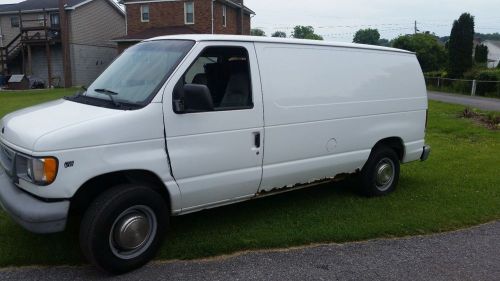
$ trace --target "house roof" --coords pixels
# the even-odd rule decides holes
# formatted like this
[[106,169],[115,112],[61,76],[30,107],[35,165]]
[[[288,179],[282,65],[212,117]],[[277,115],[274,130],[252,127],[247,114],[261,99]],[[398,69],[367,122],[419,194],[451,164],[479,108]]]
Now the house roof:
[[[125,4],[131,4],[143,2],[145,3],[152,2],[168,2],[177,1],[175,0],[119,0],[119,3]],[[215,0],[224,3],[230,6],[236,7],[240,7],[242,2],[242,0]],[[250,14],[255,14],[255,12],[246,6],[244,6],[244,9],[245,13]]]
[[500,41],[492,40],[485,40],[483,43],[483,44],[487,42],[488,43],[493,45],[499,48],[500,48]]
[[11,9],[13,9],[11,8],[17,5],[15,4],[2,4],[4,5],[0,5],[0,12],[9,11]]
[[[59,0],[26,0],[19,3],[15,4],[0,5],[0,11],[5,12],[10,12],[27,11],[34,10],[53,9],[57,9],[59,4]],[[87,0],[68,0],[68,6],[74,6],[86,1]]]
[[195,34],[200,33],[193,28],[186,26],[171,26],[169,27],[158,27],[150,28],[138,33],[131,34],[121,37],[113,39],[112,41],[117,42],[139,42],[148,39],[160,36],[170,35],[183,34]]
[[[240,7],[242,2],[241,0],[218,0],[220,1],[231,6],[238,7]],[[247,13],[255,15],[255,12],[246,6],[244,6],[244,9]]]
[[[20,11],[26,12],[29,11],[40,11],[44,9],[47,10],[57,10],[59,6],[59,0],[27,0],[14,4],[6,4],[0,5],[0,14],[18,13]],[[66,0],[67,5],[65,9],[73,9],[80,6],[92,1],[94,0]],[[111,4],[124,13],[113,1],[109,0]]]

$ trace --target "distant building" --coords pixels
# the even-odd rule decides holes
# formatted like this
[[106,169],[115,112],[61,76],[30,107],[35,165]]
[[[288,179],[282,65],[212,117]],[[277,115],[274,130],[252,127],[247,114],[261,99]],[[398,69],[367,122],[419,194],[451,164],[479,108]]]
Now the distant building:
[[55,86],[88,85],[98,76],[117,55],[116,46],[110,39],[125,35],[125,15],[122,9],[112,0],[27,0],[16,4],[8,4],[0,5],[0,59],[1,71],[5,74],[23,74],[36,77],[45,81],[46,86],[51,85]]
[[482,44],[488,47],[488,59],[487,66],[490,68],[494,68],[498,66],[500,62],[500,41],[488,40],[486,40],[482,42]]
[[188,34],[200,33],[205,34],[230,34],[249,35],[251,27],[251,18],[255,13],[250,9],[244,5],[243,0],[194,0],[190,1],[180,0],[121,0],[120,3],[124,4],[127,18],[127,35],[113,40],[118,43],[118,48],[120,52],[132,45],[145,39],[163,35]]

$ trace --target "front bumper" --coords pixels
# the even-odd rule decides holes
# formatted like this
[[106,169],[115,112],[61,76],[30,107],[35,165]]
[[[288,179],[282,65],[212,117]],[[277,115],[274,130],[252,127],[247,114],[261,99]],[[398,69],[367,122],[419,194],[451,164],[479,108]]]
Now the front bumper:
[[426,145],[425,147],[424,145],[423,152],[420,159],[422,160],[420,161],[426,161],[428,159],[431,152],[431,147],[428,145]]
[[29,231],[36,233],[51,233],[60,232],[65,229],[70,203],[69,201],[51,202],[44,202],[26,193],[18,188],[11,180],[0,166],[0,205],[11,217],[14,221]]

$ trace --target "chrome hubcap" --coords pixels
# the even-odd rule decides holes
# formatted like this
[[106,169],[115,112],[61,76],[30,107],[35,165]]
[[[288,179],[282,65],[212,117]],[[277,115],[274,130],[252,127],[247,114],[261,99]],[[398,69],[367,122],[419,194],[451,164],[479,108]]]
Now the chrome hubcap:
[[134,250],[143,245],[150,231],[150,227],[149,222],[146,216],[139,212],[134,212],[127,215],[120,220],[115,228],[114,233],[114,238],[116,242],[119,247],[125,250]]
[[128,259],[134,258],[140,255],[146,251],[152,242],[156,233],[157,225],[156,217],[153,211],[148,206],[135,206],[126,210],[119,215],[115,221],[111,229],[109,241],[112,252],[119,258]]
[[377,188],[381,191],[383,191],[387,190],[391,186],[394,176],[395,171],[394,164],[391,159],[385,158],[378,163],[376,170],[376,184]]

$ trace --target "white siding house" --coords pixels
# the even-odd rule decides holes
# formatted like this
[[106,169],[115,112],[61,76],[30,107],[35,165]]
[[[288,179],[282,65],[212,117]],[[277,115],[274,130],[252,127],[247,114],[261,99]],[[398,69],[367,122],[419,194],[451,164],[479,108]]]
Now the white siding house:
[[500,62],[500,41],[486,40],[485,41],[481,43],[485,45],[488,47],[488,62],[487,66],[490,68],[494,68],[498,66]]
[[[54,86],[89,85],[111,63],[118,53],[115,45],[111,39],[126,35],[126,21],[124,11],[118,6],[114,0],[65,0],[66,5],[59,7],[59,0],[25,0],[15,4],[0,4],[0,74],[8,75],[21,74],[43,80],[46,86]],[[64,50],[68,50],[67,59],[64,59]],[[63,24],[61,12],[67,20]]]

